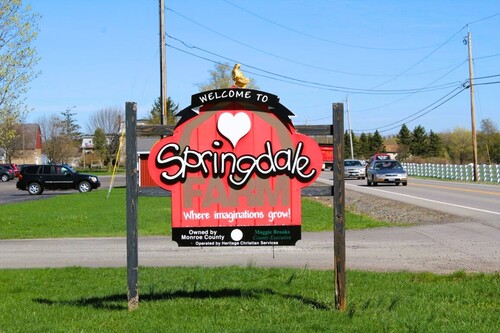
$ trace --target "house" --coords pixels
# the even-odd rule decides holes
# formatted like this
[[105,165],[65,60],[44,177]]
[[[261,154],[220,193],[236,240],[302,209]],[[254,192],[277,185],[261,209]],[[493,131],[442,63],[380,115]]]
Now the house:
[[156,183],[152,179],[149,173],[148,164],[148,160],[150,151],[156,142],[161,139],[158,137],[137,137],[137,152],[139,160],[139,186],[148,187],[155,187]]
[[399,146],[396,144],[388,144],[386,145],[385,146],[386,154],[388,154],[392,159],[396,159],[399,151]]
[[15,143],[15,149],[16,151],[12,158],[11,163],[20,164],[37,164],[42,163],[42,139],[40,126],[37,124],[21,124],[16,128],[17,136]]

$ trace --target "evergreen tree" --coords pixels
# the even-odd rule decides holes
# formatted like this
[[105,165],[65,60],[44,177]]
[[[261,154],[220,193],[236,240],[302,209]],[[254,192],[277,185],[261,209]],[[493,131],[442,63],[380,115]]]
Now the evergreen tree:
[[74,116],[77,114],[71,111],[72,108],[68,108],[63,112],[61,113],[62,117],[61,123],[62,131],[62,135],[65,135],[68,139],[73,140],[79,140],[81,136],[81,132],[80,131],[81,127],[77,124],[75,118],[74,120]]
[[403,124],[397,136],[396,142],[397,142],[399,149],[398,155],[398,159],[403,160],[404,160],[409,157],[410,153],[410,149],[412,140],[412,136],[410,131],[406,125],[407,124]]
[[412,155],[424,157],[428,155],[429,147],[428,136],[425,130],[425,128],[420,125],[419,125],[414,128],[414,129],[412,133],[412,144],[411,142],[410,152]]
[[97,128],[94,132],[93,141],[94,151],[96,155],[98,155],[101,160],[105,164],[106,164],[107,154],[107,146],[106,135],[103,129],[101,128]]
[[352,140],[354,152],[354,157],[357,158],[364,158],[360,152],[360,144],[359,139],[355,134],[353,131],[352,136]]
[[371,136],[363,132],[364,133],[361,133],[359,140],[359,146],[358,151],[359,155],[363,157],[364,159],[368,159],[371,155],[370,156],[369,145],[370,140],[369,136]]
[[352,150],[354,154],[354,156],[351,156],[351,136],[349,135],[349,131],[344,132],[344,158],[355,158],[353,157],[359,155],[357,151],[356,143],[357,143],[356,135],[352,132]]
[[371,138],[370,143],[370,155],[372,155],[376,153],[381,153],[386,151],[385,146],[383,143],[383,139],[377,129]]
[[[164,119],[164,124],[168,125],[172,125],[177,122],[176,117],[177,112],[179,107],[178,104],[174,103],[169,96],[166,101],[166,119]],[[150,124],[161,124],[161,97],[158,97],[158,99],[154,101],[150,114],[147,121]]]
[[429,142],[427,156],[432,157],[438,157],[442,155],[443,146],[440,136],[435,133],[431,130],[429,134]]

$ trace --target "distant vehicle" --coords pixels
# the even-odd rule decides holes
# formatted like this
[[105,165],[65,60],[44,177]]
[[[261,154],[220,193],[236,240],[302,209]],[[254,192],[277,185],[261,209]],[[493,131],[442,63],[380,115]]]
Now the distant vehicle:
[[407,186],[407,173],[399,162],[395,160],[373,160],[369,165],[367,170],[366,177],[368,186],[375,185],[375,186],[381,183],[392,183],[396,185],[402,184],[403,186]]
[[350,178],[365,179],[366,174],[365,172],[365,168],[362,163],[361,161],[353,159],[348,159],[344,160],[344,174],[345,178]]
[[53,165],[26,165],[21,171],[16,187],[20,190],[27,190],[29,194],[34,195],[42,194],[45,189],[50,190],[63,190],[74,189],[83,192],[89,192],[101,186],[100,182],[97,176],[85,174],[81,174],[77,172],[69,166],[64,164],[55,164]]
[[375,160],[392,160],[391,156],[385,153],[377,153],[372,156],[371,156],[369,160],[365,165],[365,174],[367,174],[367,171],[371,163]]
[[18,168],[17,164],[0,164],[0,166],[7,167],[7,168],[11,168],[14,172],[15,177],[18,177],[20,172],[19,168]]
[[369,161],[370,164],[373,160],[392,160],[391,156],[385,153],[379,153],[372,155]]
[[11,168],[3,167],[5,166],[0,166],[0,179],[2,182],[6,182],[15,178],[15,176],[14,172]]
[[330,145],[320,144],[320,148],[323,160],[323,163],[322,170],[333,170],[333,164],[334,156],[333,145],[329,144]]

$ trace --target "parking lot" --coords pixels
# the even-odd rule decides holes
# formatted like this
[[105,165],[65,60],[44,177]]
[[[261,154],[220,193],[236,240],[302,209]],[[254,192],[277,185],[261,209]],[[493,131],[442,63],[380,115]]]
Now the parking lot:
[[[59,191],[46,191],[39,195],[29,195],[27,191],[21,191],[16,188],[17,179],[6,182],[0,182],[0,205],[8,203],[13,203],[26,201],[31,200],[37,200],[55,196],[58,195],[67,195],[73,193],[77,193],[77,190]],[[101,186],[99,191],[106,190],[109,188],[111,180],[111,176],[98,176],[101,182]],[[117,175],[114,180],[113,187],[125,186],[125,175]]]

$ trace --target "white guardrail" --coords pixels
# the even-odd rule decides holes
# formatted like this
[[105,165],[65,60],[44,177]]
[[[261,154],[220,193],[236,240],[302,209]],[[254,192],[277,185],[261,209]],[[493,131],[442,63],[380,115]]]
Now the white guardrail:
[[[409,176],[417,176],[466,181],[473,181],[473,164],[463,165],[439,164],[434,164],[426,163],[422,164],[412,163],[402,163]],[[478,166],[478,181],[500,183],[500,165],[492,165],[482,164]]]

